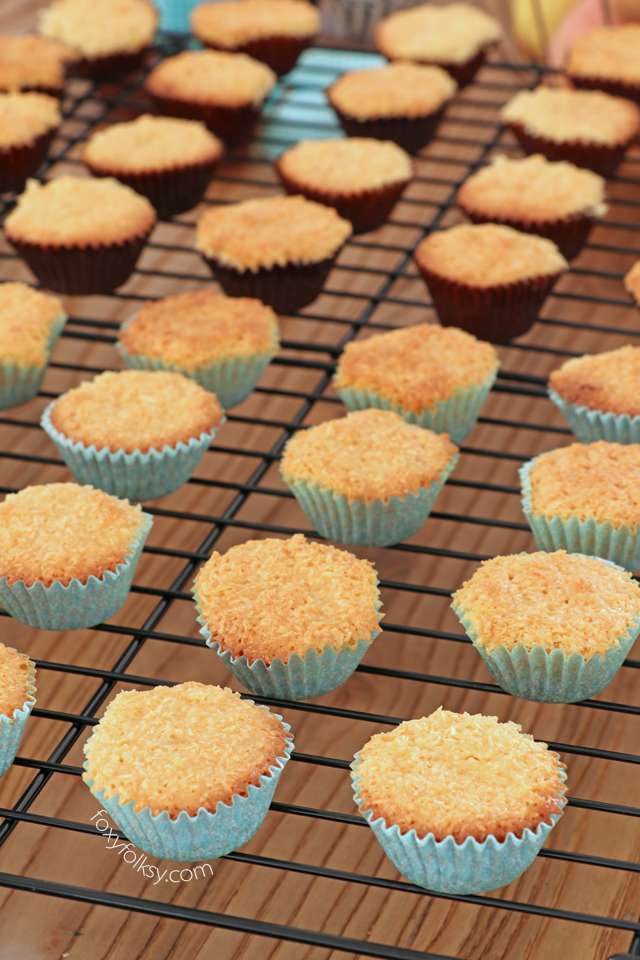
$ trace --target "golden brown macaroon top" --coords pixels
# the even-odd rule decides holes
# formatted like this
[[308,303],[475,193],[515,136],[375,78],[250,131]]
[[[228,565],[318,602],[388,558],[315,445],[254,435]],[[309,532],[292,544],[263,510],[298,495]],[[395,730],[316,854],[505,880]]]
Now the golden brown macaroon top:
[[82,779],[91,783],[92,793],[104,789],[107,800],[117,794],[121,806],[133,800],[135,813],[148,806],[153,817],[165,810],[173,820],[184,810],[190,816],[196,816],[201,807],[214,814],[218,803],[232,804],[234,796],[248,796],[248,785],[260,786],[260,777],[269,773],[279,757],[285,757],[286,735],[284,727],[274,714],[226,688],[187,681],[174,687],[157,686],[153,690],[121,692],[112,700],[84,748],[88,763]]
[[569,76],[595,78],[633,84],[640,84],[640,23],[627,23],[622,25],[598,27],[590,30],[580,36],[571,48],[566,70]]
[[351,223],[339,216],[335,209],[297,196],[277,196],[249,200],[210,209],[198,219],[196,247],[201,253],[225,266],[241,271],[284,266],[289,263],[304,264],[315,263],[334,257],[352,233]]
[[598,90],[578,90],[545,86],[540,86],[533,90],[521,90],[502,108],[500,116],[503,122],[521,125],[529,135],[545,138],[557,143],[583,143],[613,146],[628,142],[634,138],[640,124],[640,111],[634,103],[619,97],[615,97]]
[[5,282],[0,285],[0,360],[4,363],[12,363],[22,367],[43,367],[47,360],[49,351],[49,340],[55,321],[63,321],[67,318],[62,305],[57,298],[34,289],[26,284],[19,282]]
[[141,354],[191,372],[212,361],[233,357],[247,357],[267,354],[274,356],[279,346],[279,330],[277,317],[270,307],[255,299],[228,297],[210,290],[200,290],[147,302],[137,314],[120,329],[119,346],[130,354]]
[[33,678],[34,665],[26,655],[17,652],[14,648],[7,647],[0,642],[0,716],[13,720],[15,711],[23,708],[29,696],[28,684]]
[[466,3],[451,3],[441,6],[426,3],[417,7],[392,13],[379,23],[375,31],[375,41],[377,49],[390,60],[411,60],[447,64],[461,64],[473,58],[481,50],[499,41],[503,34],[498,21],[479,8]]
[[401,723],[391,732],[374,735],[360,751],[359,794],[363,799],[362,811],[371,810],[375,819],[382,817],[388,826],[397,824],[402,834],[414,829],[420,839],[431,832],[438,843],[451,835],[459,845],[469,836],[482,843],[489,835],[502,843],[510,833],[520,838],[527,827],[534,832],[541,823],[552,824],[551,815],[561,813],[564,801],[559,794],[564,788],[562,773],[564,765],[545,743],[535,741],[523,733],[519,724],[498,722],[497,717],[454,713],[440,708],[430,716]]
[[583,216],[597,218],[605,216],[608,208],[605,202],[606,180],[597,174],[566,161],[550,162],[542,155],[536,154],[520,159],[512,159],[502,155],[496,156],[490,164],[470,176],[458,191],[457,203],[465,212],[497,219],[518,220],[529,223],[567,219]]
[[363,499],[369,503],[377,499],[388,501],[392,496],[403,497],[410,492],[417,493],[439,479],[459,450],[446,433],[440,434],[406,423],[400,415],[393,412],[370,408],[365,410],[349,413],[343,418],[331,420],[298,432],[287,443],[279,469],[286,482],[304,481],[314,483],[352,499]]
[[0,505],[0,577],[6,577],[9,586],[22,579],[27,587],[38,581],[49,587],[55,581],[67,586],[74,578],[85,584],[91,575],[102,579],[107,570],[117,573],[117,567],[133,552],[134,542],[141,532],[144,518],[141,508],[89,486],[80,486],[74,483],[55,483],[28,487],[15,494],[10,494]]
[[146,453],[151,449],[162,450],[164,446],[174,447],[181,441],[187,445],[191,438],[199,438],[217,427],[222,416],[222,410],[216,396],[182,374],[168,371],[125,370],[120,372],[107,371],[62,395],[54,404],[50,415],[53,426],[72,441],[94,446],[99,450],[107,447],[112,453],[122,449],[129,454],[137,450]]
[[222,51],[203,50],[199,51],[184,51],[176,56],[165,59],[149,73],[145,86],[151,96],[230,107],[260,106],[276,84],[277,76],[268,66],[244,54],[235,54]]
[[65,81],[65,63],[73,57],[68,47],[45,39],[34,34],[16,35],[0,35],[0,91],[17,91],[41,88],[57,91],[62,91]]
[[538,456],[530,469],[531,503],[534,513],[551,518],[559,515],[564,521],[575,515],[580,521],[593,517],[599,524],[610,520],[615,529],[625,524],[633,529],[640,523],[640,444],[625,445],[603,441],[588,444],[576,443]]
[[348,343],[341,355],[334,380],[334,387],[373,391],[403,409],[418,414],[425,410],[433,408],[438,401],[448,399],[459,389],[480,384],[495,372],[499,365],[499,359],[493,345],[476,339],[473,335],[452,327],[444,328],[432,324],[424,323]]
[[317,8],[305,0],[216,0],[196,5],[190,16],[193,32],[197,39],[231,51],[252,41],[272,37],[312,38],[320,31],[320,16]]
[[458,85],[447,72],[438,66],[406,62],[395,62],[380,68],[357,71],[342,75],[326,92],[331,106],[340,112],[359,121],[382,118],[402,117],[413,118],[427,116],[437,111],[454,96]]
[[156,213],[150,202],[127,186],[110,177],[100,178],[75,177],[64,175],[44,184],[28,179],[25,191],[17,199],[17,206],[5,220],[7,239],[42,245],[67,246],[100,246],[120,243],[147,235],[156,222]]
[[552,241],[535,235],[525,234],[505,225],[489,223],[477,225],[461,224],[442,231],[433,232],[420,243],[415,252],[414,258],[420,267],[458,283],[481,288],[514,283],[544,276],[558,275],[568,269],[568,263]]
[[371,641],[371,633],[378,630],[377,604],[379,597],[375,570],[372,563],[329,545],[306,540],[301,533],[287,540],[277,539],[251,540],[232,548],[222,556],[216,552],[198,573],[195,583],[199,606],[212,640],[219,642],[222,649],[230,651],[234,658],[245,656],[250,664],[259,659],[270,665],[277,657],[286,664],[293,652],[303,657],[313,648],[320,654],[329,645],[337,651],[348,647],[354,649],[360,640]]
[[173,169],[195,164],[202,164],[218,160],[224,152],[223,144],[201,122],[168,117],[159,117],[145,114],[133,121],[114,124],[90,136],[81,158],[91,169],[113,173],[135,173]]
[[56,0],[40,12],[38,26],[39,33],[47,39],[60,42],[81,53],[83,57],[89,59],[121,53],[136,52],[152,43],[158,23],[158,13],[156,7],[146,0]]
[[521,644],[529,651],[539,646],[549,653],[558,648],[567,654],[577,653],[588,660],[596,654],[604,657],[607,651],[620,646],[619,638],[625,635],[640,615],[640,587],[630,573],[596,558],[572,554],[560,550],[552,553],[542,552],[497,557],[483,562],[473,575],[453,596],[478,635],[475,643],[490,653],[501,647],[511,650]]
[[619,415],[626,414],[632,417],[640,415],[640,347],[627,345],[618,349],[595,355],[587,355],[568,360],[557,370],[550,373],[549,384],[566,402]]
[[[354,194],[377,189],[401,182],[408,183],[414,174],[410,156],[394,142],[367,138],[348,137],[336,139],[301,141],[284,152],[277,161],[277,167],[280,174],[305,187],[337,195]],[[273,0],[278,3],[283,0]]]
[[11,149],[33,145],[38,138],[57,128],[62,120],[58,99],[45,94],[34,92],[18,93],[0,93],[0,153]]

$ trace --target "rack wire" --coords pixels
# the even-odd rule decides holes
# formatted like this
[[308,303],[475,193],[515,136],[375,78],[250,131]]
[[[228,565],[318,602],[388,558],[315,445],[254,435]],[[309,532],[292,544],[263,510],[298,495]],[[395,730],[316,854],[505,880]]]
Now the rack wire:
[[[290,721],[298,743],[263,829],[248,846],[213,864],[214,876],[197,890],[133,889],[124,865],[116,873],[91,821],[91,797],[79,783],[82,741],[117,690],[194,679],[230,683],[230,677],[198,637],[189,588],[200,561],[247,538],[312,532],[276,473],[278,457],[292,432],[342,412],[330,382],[336,359],[348,339],[435,317],[428,294],[412,265],[411,254],[426,232],[456,223],[455,193],[465,178],[497,152],[520,153],[498,120],[498,108],[518,89],[539,83],[540,69],[493,63],[450,106],[436,138],[416,159],[416,176],[385,228],[347,243],[320,299],[293,318],[284,318],[282,350],[250,399],[234,410],[192,480],[180,491],[147,507],[156,520],[129,599],[120,615],[88,632],[62,637],[30,631],[3,615],[4,640],[36,657],[40,698],[14,766],[0,785],[0,887],[15,894],[38,894],[38,916],[45,925],[53,915],[41,912],[47,899],[179,923],[180,938],[193,925],[206,928],[211,955],[234,956],[321,957],[347,954],[391,960],[437,960],[515,957],[556,958],[565,943],[571,954],[600,960],[614,953],[640,957],[640,807],[637,803],[638,660],[629,659],[603,696],[564,707],[517,702],[494,685],[448,609],[450,595],[486,556],[535,548],[519,508],[518,465],[532,455],[570,441],[571,433],[546,398],[546,376],[563,358],[619,345],[640,336],[637,315],[622,287],[622,274],[640,254],[640,153],[634,145],[610,188],[610,214],[556,288],[532,332],[501,351],[503,365],[496,385],[430,520],[413,540],[384,550],[355,551],[374,560],[380,575],[385,611],[384,631],[355,674],[340,690],[307,704],[257,698]],[[442,704],[516,720],[561,753],[570,768],[568,810],[528,874],[509,887],[490,895],[449,897],[420,889],[396,874],[349,798],[349,759],[370,735]],[[50,398],[102,369],[119,366],[114,346],[117,326],[146,299],[214,283],[192,246],[194,212],[158,226],[129,283],[108,297],[68,298],[70,318],[38,399],[0,417],[1,492],[12,492],[30,483],[69,478],[61,461],[38,427],[39,415]],[[269,161],[298,139],[340,134],[322,90],[342,71],[383,62],[374,55],[317,47],[306,52],[297,68],[280,83],[265,107],[265,122],[249,149],[230,155],[217,171],[204,203],[230,202],[279,190]],[[65,122],[41,176],[80,171],[80,151],[88,135],[106,122],[133,117],[149,108],[139,77],[122,88],[73,80],[64,103]],[[1,279],[30,278],[4,240],[0,250]],[[95,956],[75,935],[95,928],[84,914],[85,930],[72,930],[63,956]],[[162,946],[144,953],[136,932],[126,956],[165,957]],[[180,49],[177,40],[166,37],[153,56],[157,59]],[[20,900],[4,899],[4,918],[20,915]],[[174,956],[195,957],[198,951],[182,939]]]

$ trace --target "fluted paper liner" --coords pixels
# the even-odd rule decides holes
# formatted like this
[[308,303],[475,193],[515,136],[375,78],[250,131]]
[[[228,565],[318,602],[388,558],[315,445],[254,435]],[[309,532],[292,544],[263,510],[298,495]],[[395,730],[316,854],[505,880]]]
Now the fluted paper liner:
[[577,439],[584,444],[602,440],[624,444],[640,443],[640,416],[631,416],[627,414],[610,413],[568,402],[549,386],[548,391],[550,399],[561,411]]
[[66,322],[66,315],[61,315],[52,322],[46,348],[46,358],[42,366],[24,366],[10,362],[0,363],[0,410],[16,407],[26,402],[38,393],[47,368],[48,362],[56,342]]
[[6,773],[15,758],[31,711],[36,702],[35,694],[36,690],[35,683],[36,673],[34,665],[31,661],[27,673],[26,698],[22,708],[15,708],[12,716],[0,713],[0,777]]

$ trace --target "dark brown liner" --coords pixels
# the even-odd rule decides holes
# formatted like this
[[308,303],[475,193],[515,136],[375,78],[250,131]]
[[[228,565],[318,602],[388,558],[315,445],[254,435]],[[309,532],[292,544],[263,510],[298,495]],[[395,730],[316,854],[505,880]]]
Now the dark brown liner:
[[93,165],[85,160],[86,164],[96,177],[114,177],[150,200],[157,212],[160,219],[165,219],[193,208],[200,202],[211,178],[215,167],[220,157],[213,160],[174,167],[161,170],[123,173],[115,167],[108,169]]
[[442,326],[454,326],[473,334],[480,339],[496,343],[506,343],[528,331],[535,321],[546,297],[561,273],[533,278],[529,280],[483,288],[462,284],[443,277],[423,267],[416,261],[418,268],[430,291],[434,306]]
[[165,115],[204,122],[208,129],[224,141],[227,146],[236,147],[250,140],[260,119],[260,109],[252,105],[237,107],[227,107],[158,96],[149,90],[156,102],[161,113]]
[[306,49],[313,43],[317,37],[313,36],[304,38],[280,35],[275,35],[268,37],[252,40],[235,48],[231,51],[208,40],[197,37],[206,47],[217,50],[236,53],[244,53],[266,64],[279,76],[286,74],[292,70],[301,54]]
[[138,51],[112,54],[93,58],[83,58],[73,62],[68,65],[67,71],[70,76],[85,77],[100,80],[106,80],[115,79],[138,70],[142,65],[147,54],[151,48],[147,45]]
[[364,233],[375,229],[385,223],[404,189],[409,182],[410,178],[390,184],[380,188],[367,190],[349,194],[339,194],[308,187],[284,175],[280,166],[280,161],[276,161],[276,170],[288,194],[294,195],[300,194],[310,200],[335,208],[340,216],[351,222],[354,234]]
[[613,176],[617,167],[622,159],[626,150],[636,137],[632,137],[623,143],[613,146],[599,145],[582,142],[565,142],[559,143],[544,137],[531,135],[525,129],[523,125],[516,123],[507,124],[528,154],[541,153],[548,159],[554,161],[568,160],[578,166],[590,169],[605,177]]
[[35,139],[31,144],[0,150],[0,192],[21,190],[24,186],[26,179],[34,174],[46,158],[49,147],[57,128],[53,128]]
[[603,78],[593,77],[576,76],[568,74],[570,80],[576,88],[592,90],[600,90],[614,96],[620,97],[640,103],[640,84],[628,84],[622,81],[607,80]]
[[486,216],[467,209],[463,205],[458,204],[470,220],[475,224],[492,223],[504,224],[519,231],[544,237],[554,242],[567,260],[572,260],[580,253],[597,218],[583,215],[565,219],[536,221],[525,221],[514,218],[496,217]]
[[144,236],[125,241],[121,244],[107,244],[96,247],[41,245],[24,242],[9,238],[12,245],[27,264],[43,287],[59,293],[74,295],[106,294],[125,283],[133,271],[139,256],[151,231],[147,231]]
[[283,267],[276,265],[268,269],[262,267],[254,272],[249,270],[241,271],[220,265],[217,261],[202,254],[225,293],[230,296],[255,298],[270,306],[277,314],[290,314],[313,302],[319,295],[337,256],[338,250],[334,256],[319,262],[307,264],[287,264]]
[[327,96],[345,132],[351,137],[362,137],[394,142],[410,153],[415,153],[427,145],[433,137],[443,116],[446,104],[432,114],[415,117],[399,117],[368,119],[364,121],[358,120],[343,113],[331,101],[331,92],[329,89]]

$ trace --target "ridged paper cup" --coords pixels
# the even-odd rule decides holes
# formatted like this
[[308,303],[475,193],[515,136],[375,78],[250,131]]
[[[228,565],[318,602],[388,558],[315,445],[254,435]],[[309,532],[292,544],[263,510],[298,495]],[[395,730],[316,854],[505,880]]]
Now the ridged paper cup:
[[[503,646],[490,652],[478,642],[479,637],[464,609],[459,603],[453,602],[452,607],[495,681],[510,694],[527,700],[544,703],[573,703],[589,698],[602,691],[611,681],[620,668],[640,632],[640,617],[635,618],[627,631],[617,637],[618,646],[609,648],[604,656],[597,654],[588,659],[576,652],[568,654],[558,648],[548,653],[541,645],[528,650],[524,644],[518,643],[510,650]],[[617,565],[600,558],[592,558],[611,566]]]
[[[502,843],[491,836],[481,843],[468,836],[462,844],[457,844],[452,836],[437,842],[431,833],[420,839],[414,829],[402,834],[397,824],[389,826],[382,816],[374,820],[372,810],[363,811],[364,800],[359,794],[359,769],[361,764],[359,752],[350,766],[355,802],[371,828],[387,856],[402,875],[412,882],[424,888],[443,893],[462,895],[478,894],[503,887],[519,877],[532,863],[552,829],[563,814],[551,814],[552,824],[540,823],[535,831],[525,828],[521,839],[510,833]],[[562,769],[561,774],[563,781],[567,778]]]
[[532,506],[530,472],[537,458],[533,458],[519,470],[522,487],[522,507],[539,549],[548,552],[564,549],[568,552],[609,560],[629,571],[633,572],[640,569],[640,533],[626,525],[615,526],[611,521],[599,523],[593,517],[583,521],[574,515],[566,520],[557,515],[551,518],[535,513]]
[[[199,615],[197,619],[201,626],[200,631],[208,646],[217,654],[237,680],[251,692],[259,696],[299,701],[318,697],[337,688],[350,677],[370,647],[374,639],[380,634],[380,630],[372,631],[369,639],[360,639],[355,647],[347,646],[339,650],[327,644],[320,653],[315,649],[309,649],[303,657],[293,652],[286,663],[281,658],[275,658],[268,666],[263,659],[256,659],[250,664],[246,656],[234,658],[230,651],[222,649],[220,643],[211,639],[211,633],[202,614],[197,591],[193,591]],[[380,610],[381,602],[376,602],[376,610]]]
[[640,443],[640,416],[631,417],[627,414],[618,414],[591,409],[587,407],[565,401],[556,391],[549,387],[548,392],[550,399],[561,411],[578,440],[583,443],[589,443],[602,440],[624,444]]
[[[90,790],[128,839],[147,854],[166,860],[184,862],[203,861],[223,856],[247,843],[259,829],[266,816],[280,776],[291,755],[294,744],[289,725],[283,722],[286,733],[286,745],[283,753],[269,769],[269,773],[260,776],[260,786],[249,784],[246,797],[235,795],[231,804],[218,803],[214,814],[201,807],[194,817],[183,811],[173,820],[165,810],[154,816],[148,806],[136,813],[133,800],[121,805],[117,794],[107,799],[103,789],[93,790],[93,781],[86,781]],[[89,767],[86,760],[83,768]]]
[[498,372],[497,368],[481,384],[457,388],[449,398],[436,401],[435,405],[418,413],[408,410],[375,392],[370,390],[350,387],[335,387],[345,406],[351,411],[374,408],[396,412],[408,423],[432,430],[436,433],[448,433],[455,444],[460,445],[470,433],[478,418],[480,411],[495,380]]
[[24,366],[14,363],[0,363],[0,410],[16,407],[26,402],[38,393],[47,368],[50,357],[56,342],[66,323],[66,315],[61,315],[53,321],[46,347],[46,357],[44,363],[40,366]]
[[290,480],[284,477],[285,482],[291,490],[314,528],[325,538],[344,544],[369,547],[381,547],[401,542],[415,534],[423,525],[430,513],[437,497],[457,462],[459,455],[455,453],[438,479],[428,486],[420,489],[418,493],[409,492],[403,497],[391,497],[386,501],[376,499],[369,502],[360,498],[350,498],[318,483],[304,480]]
[[57,581],[48,587],[38,580],[30,588],[21,580],[9,586],[6,577],[0,578],[0,600],[13,618],[32,627],[58,631],[91,627],[113,616],[123,604],[129,592],[137,564],[144,544],[152,525],[152,516],[143,513],[143,522],[123,563],[117,565],[115,573],[107,570],[101,578],[90,575],[85,585],[74,577],[66,587]]
[[36,673],[34,665],[30,663],[27,674],[27,681],[26,688],[27,694],[23,707],[14,709],[12,717],[0,713],[0,777],[6,773],[15,758],[31,711],[36,702],[35,694],[36,690],[35,683]]
[[171,493],[187,482],[217,433],[217,428],[209,432],[202,432],[198,438],[192,438],[186,443],[180,441],[173,447],[166,445],[160,450],[152,449],[145,453],[138,450],[128,453],[121,449],[113,453],[106,447],[98,450],[94,444],[87,446],[80,441],[75,442],[56,429],[50,419],[55,400],[45,410],[41,419],[41,425],[58,449],[65,463],[78,483],[91,485],[115,496],[135,501],[146,501],[156,499]]
[[217,361],[213,361],[190,370],[145,355],[128,353],[118,342],[116,345],[125,363],[132,368],[142,370],[165,370],[179,373],[197,382],[205,389],[215,394],[224,410],[240,403],[250,395],[275,353],[257,354],[245,357],[229,356]]

